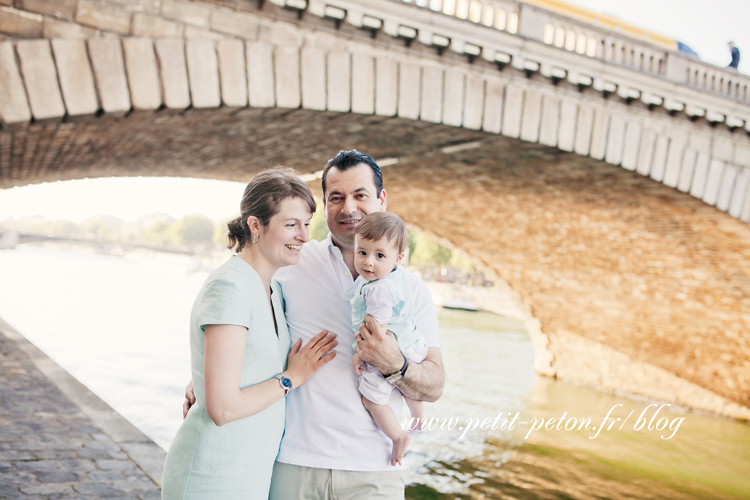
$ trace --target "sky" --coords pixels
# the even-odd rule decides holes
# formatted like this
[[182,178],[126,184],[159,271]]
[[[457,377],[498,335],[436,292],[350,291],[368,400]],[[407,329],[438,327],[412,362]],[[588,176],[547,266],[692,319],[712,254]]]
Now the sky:
[[[90,216],[104,214],[113,215],[127,221],[152,213],[165,213],[177,218],[194,213],[201,213],[213,219],[222,219],[236,215],[244,186],[238,183],[192,179],[140,178],[121,178],[69,181],[0,190],[0,221],[10,217],[17,219],[29,215],[41,215],[48,219],[60,219],[80,221]],[[750,0],[568,0],[568,2],[596,12],[613,15],[627,22],[676,39],[690,46],[707,62],[725,67],[730,60],[727,43],[731,38],[743,52],[739,68],[742,73],[750,73]]]
[[727,42],[732,39],[741,51],[740,72],[750,73],[750,4],[750,0],[566,0],[567,2],[595,12],[613,15],[629,23],[673,38],[686,44],[698,53],[702,60],[720,66],[726,66],[730,60]]

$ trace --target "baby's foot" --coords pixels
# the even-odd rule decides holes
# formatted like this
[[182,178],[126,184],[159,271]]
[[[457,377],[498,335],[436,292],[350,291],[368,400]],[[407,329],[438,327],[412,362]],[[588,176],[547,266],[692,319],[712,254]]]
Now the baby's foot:
[[403,458],[406,450],[410,442],[411,438],[408,432],[403,432],[400,437],[393,441],[392,456],[391,465],[394,466],[397,464],[402,465]]
[[424,426],[424,416],[423,414],[421,415],[412,415],[412,417],[409,430],[412,431],[419,430],[423,430]]

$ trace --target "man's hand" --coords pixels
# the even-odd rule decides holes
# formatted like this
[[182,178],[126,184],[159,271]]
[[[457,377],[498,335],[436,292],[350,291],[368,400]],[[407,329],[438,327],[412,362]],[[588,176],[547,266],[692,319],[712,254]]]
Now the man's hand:
[[361,360],[370,364],[379,370],[385,375],[390,375],[400,370],[404,363],[404,358],[400,351],[395,337],[392,332],[387,331],[385,327],[378,324],[376,320],[370,315],[365,315],[365,322],[359,327],[359,333],[355,336],[355,340],[362,339],[356,345],[355,350]]
[[361,375],[363,371],[362,367],[363,363],[363,362],[359,356],[359,355],[355,353],[352,358],[352,366],[355,372],[359,375]]
[[183,404],[183,418],[186,418],[188,412],[196,400],[195,397],[193,385],[191,380],[186,388],[185,398],[186,398]]

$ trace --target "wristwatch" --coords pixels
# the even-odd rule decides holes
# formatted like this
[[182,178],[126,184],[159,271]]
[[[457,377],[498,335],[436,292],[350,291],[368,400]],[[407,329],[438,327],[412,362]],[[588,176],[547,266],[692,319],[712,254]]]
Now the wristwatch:
[[404,355],[404,363],[402,367],[399,371],[384,377],[390,383],[394,383],[399,381],[404,378],[406,372],[408,367],[408,360]]
[[291,379],[281,374],[278,375],[274,377],[274,378],[278,379],[281,387],[285,392],[285,396],[286,395],[288,394],[291,389],[292,391],[293,385]]

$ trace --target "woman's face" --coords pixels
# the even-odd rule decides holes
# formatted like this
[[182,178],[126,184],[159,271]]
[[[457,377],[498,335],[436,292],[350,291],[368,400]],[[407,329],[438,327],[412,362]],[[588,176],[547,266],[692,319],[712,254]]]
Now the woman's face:
[[282,267],[295,264],[299,261],[299,257],[302,245],[309,240],[309,226],[312,215],[306,202],[301,198],[286,198],[282,203],[279,212],[271,218],[268,225],[262,229],[260,237],[257,244],[259,249],[269,263],[275,267]]

